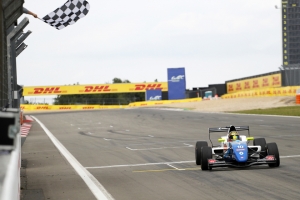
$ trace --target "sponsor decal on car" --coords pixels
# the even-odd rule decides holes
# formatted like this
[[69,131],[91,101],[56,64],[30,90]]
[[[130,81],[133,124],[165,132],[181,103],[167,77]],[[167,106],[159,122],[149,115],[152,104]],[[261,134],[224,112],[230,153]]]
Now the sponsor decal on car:
[[268,157],[267,155],[265,159],[268,160],[275,160],[275,157],[272,155],[268,155]]
[[216,163],[216,160],[212,159],[208,159],[209,164],[213,164]]

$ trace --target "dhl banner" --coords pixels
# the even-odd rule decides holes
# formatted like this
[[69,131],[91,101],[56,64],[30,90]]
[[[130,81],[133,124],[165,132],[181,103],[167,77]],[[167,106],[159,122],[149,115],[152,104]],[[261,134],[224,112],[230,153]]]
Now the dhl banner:
[[227,85],[227,93],[233,93],[242,91],[258,89],[276,87],[281,87],[281,73],[277,73],[279,74],[274,74],[266,76],[259,77],[255,78],[242,80],[240,81],[228,82]]
[[113,105],[109,106],[99,105],[39,105],[23,104],[20,106],[21,110],[26,111],[58,111],[79,110],[87,110],[108,109],[119,109],[131,107],[135,107],[152,106],[159,105],[176,103],[185,102],[197,102],[202,101],[202,98],[190,98],[192,99],[172,100],[152,101],[148,101],[131,103],[128,105]]
[[257,90],[243,91],[230,94],[223,95],[222,98],[222,99],[239,98],[257,97],[276,96],[295,96],[296,94],[297,89],[299,89],[300,87],[300,86],[289,86],[291,87],[287,87],[269,88],[265,88]]
[[158,89],[164,91],[168,91],[168,82],[151,82],[149,83],[131,83],[109,84],[87,85],[79,85],[57,86],[33,86],[23,87],[23,96],[33,96],[56,95],[79,94],[94,94],[117,93],[125,93],[144,92],[147,90],[156,90]]
[[94,105],[35,105],[27,104],[23,104],[20,106],[21,110],[28,111],[38,111],[57,110],[63,111],[72,110],[88,110],[105,109],[115,109],[126,108],[129,106],[125,105],[114,105],[110,106]]
[[129,107],[136,107],[151,106],[167,104],[177,103],[192,102],[198,102],[202,101],[202,98],[190,98],[192,99],[187,99],[173,100],[169,100],[153,101],[137,102],[131,103],[127,106]]

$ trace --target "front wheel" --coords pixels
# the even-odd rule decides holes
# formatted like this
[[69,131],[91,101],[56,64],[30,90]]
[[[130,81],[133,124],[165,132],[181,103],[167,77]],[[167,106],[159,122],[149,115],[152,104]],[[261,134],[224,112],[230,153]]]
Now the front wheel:
[[202,152],[201,158],[202,156],[201,163],[201,168],[202,170],[206,170],[210,169],[208,165],[208,159],[212,159],[212,148],[207,146],[203,146],[205,147],[202,147],[202,151],[201,154]]
[[208,146],[208,143],[205,141],[197,141],[195,147],[195,155],[196,165],[200,165],[201,163],[201,153],[202,147],[207,146]]
[[280,163],[280,160],[278,148],[276,143],[268,143],[267,145],[267,149],[268,155],[274,155],[276,160],[276,163],[268,164],[270,168],[271,167],[279,167]]

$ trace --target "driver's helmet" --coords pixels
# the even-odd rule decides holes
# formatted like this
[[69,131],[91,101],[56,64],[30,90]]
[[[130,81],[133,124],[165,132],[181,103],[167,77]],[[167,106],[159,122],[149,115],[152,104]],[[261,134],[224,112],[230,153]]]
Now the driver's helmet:
[[228,136],[228,139],[231,141],[240,140],[240,137],[237,131],[231,131]]

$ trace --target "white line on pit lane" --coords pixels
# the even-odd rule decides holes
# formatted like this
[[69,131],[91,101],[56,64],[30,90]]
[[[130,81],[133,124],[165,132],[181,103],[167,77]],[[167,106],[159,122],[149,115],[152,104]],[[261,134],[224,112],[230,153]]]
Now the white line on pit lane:
[[[157,165],[167,165],[171,167],[170,165],[173,164],[191,163],[195,163],[195,160],[191,161],[184,161],[170,162],[166,162],[150,163],[136,164],[120,165],[103,166],[87,167],[84,168],[89,169],[100,169],[111,168],[128,167],[144,166]],[[288,156],[280,156],[280,158],[293,158],[300,157],[300,155],[292,155]],[[175,168],[174,165],[173,168]]]

